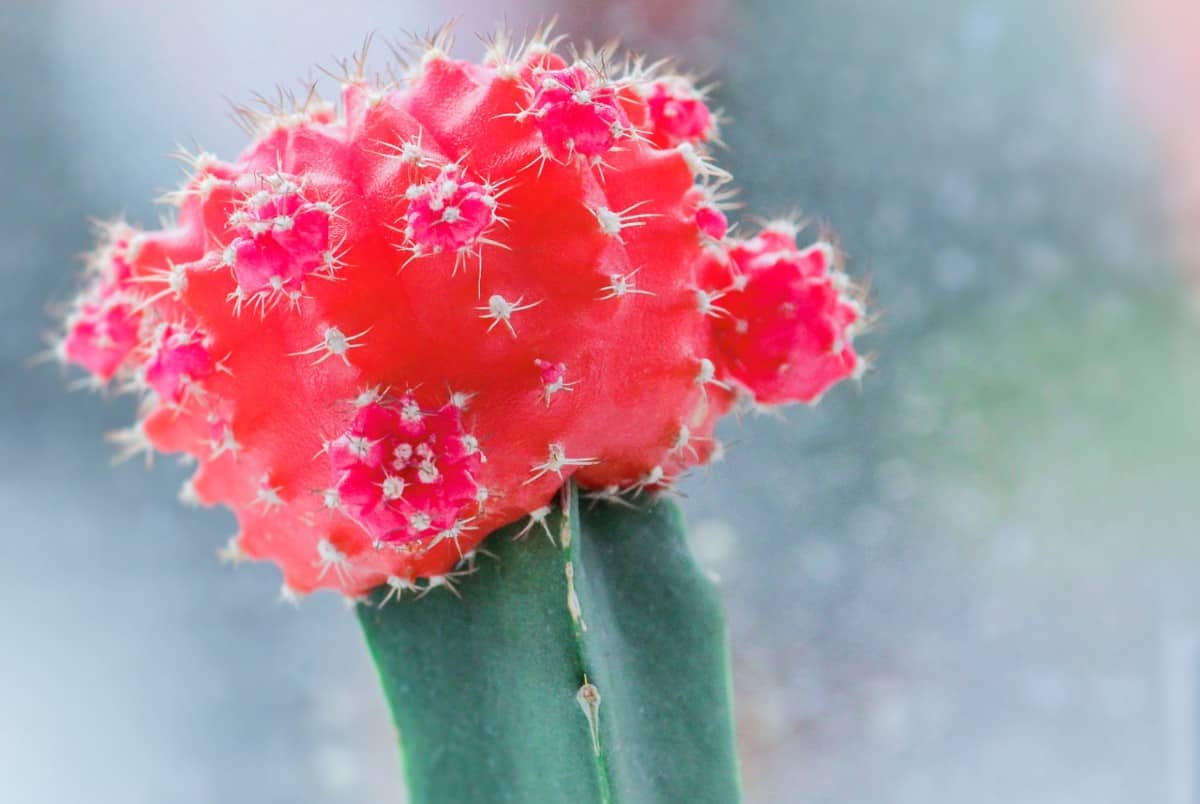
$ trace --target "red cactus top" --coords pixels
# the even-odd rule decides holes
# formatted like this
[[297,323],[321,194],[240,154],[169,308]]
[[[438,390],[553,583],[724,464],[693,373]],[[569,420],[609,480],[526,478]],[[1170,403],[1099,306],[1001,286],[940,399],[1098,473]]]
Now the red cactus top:
[[739,399],[766,405],[811,400],[863,367],[851,343],[864,314],[828,243],[800,249],[785,227],[771,227],[747,240],[730,239],[717,188],[729,177],[706,154],[715,121],[702,96],[683,78],[603,73],[585,58],[568,64],[541,41],[516,49],[494,48],[482,65],[453,60],[433,45],[399,84],[379,86],[347,75],[340,112],[313,101],[257,118],[256,140],[233,162],[195,156],[173,226],[145,233],[114,225],[94,259],[93,277],[68,316],[59,357],[146,394],[146,412],[129,436],[130,445],[190,453],[198,464],[186,499],[232,507],[241,526],[230,553],[277,562],[289,593],[329,586],[354,596],[386,581],[405,589],[418,577],[443,579],[493,529],[541,510],[567,477],[600,494],[664,487],[717,452],[713,424]]

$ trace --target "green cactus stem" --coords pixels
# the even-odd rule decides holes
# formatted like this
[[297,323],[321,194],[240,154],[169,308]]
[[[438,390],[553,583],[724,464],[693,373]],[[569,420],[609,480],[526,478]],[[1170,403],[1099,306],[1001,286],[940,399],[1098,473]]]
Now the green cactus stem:
[[383,603],[389,588],[379,588],[357,609],[398,728],[411,801],[415,804],[610,804],[732,804],[741,798],[734,742],[726,631],[718,592],[694,562],[686,544],[678,507],[663,497],[641,496],[635,508],[614,501],[582,500],[571,483],[546,517],[502,528],[488,539],[474,573],[460,578],[455,590],[436,589],[419,599]]

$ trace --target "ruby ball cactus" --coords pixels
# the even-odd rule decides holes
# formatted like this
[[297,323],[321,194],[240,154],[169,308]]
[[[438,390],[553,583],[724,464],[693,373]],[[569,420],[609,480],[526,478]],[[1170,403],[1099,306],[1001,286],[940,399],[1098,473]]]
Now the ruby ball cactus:
[[185,453],[197,468],[180,495],[185,501],[229,506],[240,524],[226,554],[276,563],[288,597],[327,587],[356,598],[385,583],[396,592],[451,585],[489,532],[527,517],[525,531],[544,524],[555,495],[569,478],[589,496],[618,500],[628,492],[670,489],[687,471],[721,456],[713,427],[730,409],[815,401],[832,385],[865,369],[852,340],[865,321],[861,300],[831,242],[797,243],[797,227],[780,221],[735,236],[726,220],[727,174],[713,163],[718,118],[691,80],[607,51],[568,56],[543,36],[515,45],[496,39],[480,64],[451,58],[445,36],[426,41],[392,81],[367,80],[359,61],[344,64],[340,105],[307,98],[242,115],[254,138],[240,156],[185,155],[190,177],[168,199],[176,214],[161,230],[107,224],[54,349],[57,358],[85,369],[94,383],[140,394],[139,420],[119,436],[128,451]]

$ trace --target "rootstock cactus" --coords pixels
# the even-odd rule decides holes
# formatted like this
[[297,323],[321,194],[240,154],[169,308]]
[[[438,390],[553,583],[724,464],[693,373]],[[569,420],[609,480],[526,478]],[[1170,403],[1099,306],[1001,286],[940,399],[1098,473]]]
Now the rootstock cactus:
[[492,530],[527,516],[533,526],[568,477],[594,497],[670,487],[686,470],[720,455],[713,425],[734,406],[813,402],[832,385],[864,370],[852,340],[864,322],[863,307],[829,242],[800,246],[790,223],[772,223],[750,236],[731,236],[724,209],[729,176],[711,161],[717,118],[691,80],[605,51],[572,55],[543,36],[518,44],[496,38],[480,64],[450,58],[447,36],[423,42],[393,81],[367,80],[360,58],[344,65],[339,106],[308,97],[242,115],[255,139],[235,161],[189,154],[187,182],[168,198],[178,209],[173,223],[154,231],[111,223],[89,263],[88,282],[67,316],[55,355],[88,371],[95,381],[142,394],[141,419],[121,437],[127,449],[187,453],[197,465],[183,498],[233,508],[241,528],[227,554],[277,562],[289,595],[327,586],[356,597],[386,582],[397,592],[452,584],[456,568]]

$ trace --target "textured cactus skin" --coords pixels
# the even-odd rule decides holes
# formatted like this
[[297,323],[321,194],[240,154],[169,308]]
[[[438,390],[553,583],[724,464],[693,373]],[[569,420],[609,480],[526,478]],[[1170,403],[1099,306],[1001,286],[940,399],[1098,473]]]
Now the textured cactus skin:
[[174,222],[153,232],[112,225],[92,261],[92,277],[68,317],[58,357],[144,395],[142,417],[124,437],[126,448],[188,453],[198,465],[183,498],[232,508],[241,527],[226,554],[277,562],[288,596],[326,586],[356,597],[385,582],[401,589],[424,577],[442,582],[489,532],[544,507],[567,478],[602,495],[670,486],[683,472],[720,454],[713,426],[735,403],[808,402],[864,366],[850,343],[864,316],[830,246],[799,250],[788,225],[774,225],[750,240],[731,239],[716,189],[725,177],[705,156],[717,120],[685,78],[654,76],[633,63],[620,75],[603,75],[583,61],[569,63],[538,39],[520,48],[497,44],[481,65],[450,59],[440,41],[429,43],[398,84],[381,86],[348,72],[339,109],[313,100],[255,119],[255,140],[234,162],[193,156]]
[[[382,590],[357,609],[398,725],[411,800],[416,804],[506,802],[570,802],[574,804],[736,804],[740,794],[733,736],[725,629],[717,591],[695,566],[683,538],[678,510],[669,500],[638,498],[638,508],[604,502],[579,504],[572,488],[566,521],[557,505],[542,527],[515,543],[516,526],[498,532],[485,544],[500,560],[482,562],[480,571],[460,584],[461,601],[447,595],[430,596],[403,606],[381,605],[389,594]],[[586,678],[600,700],[590,720],[577,698]]]

